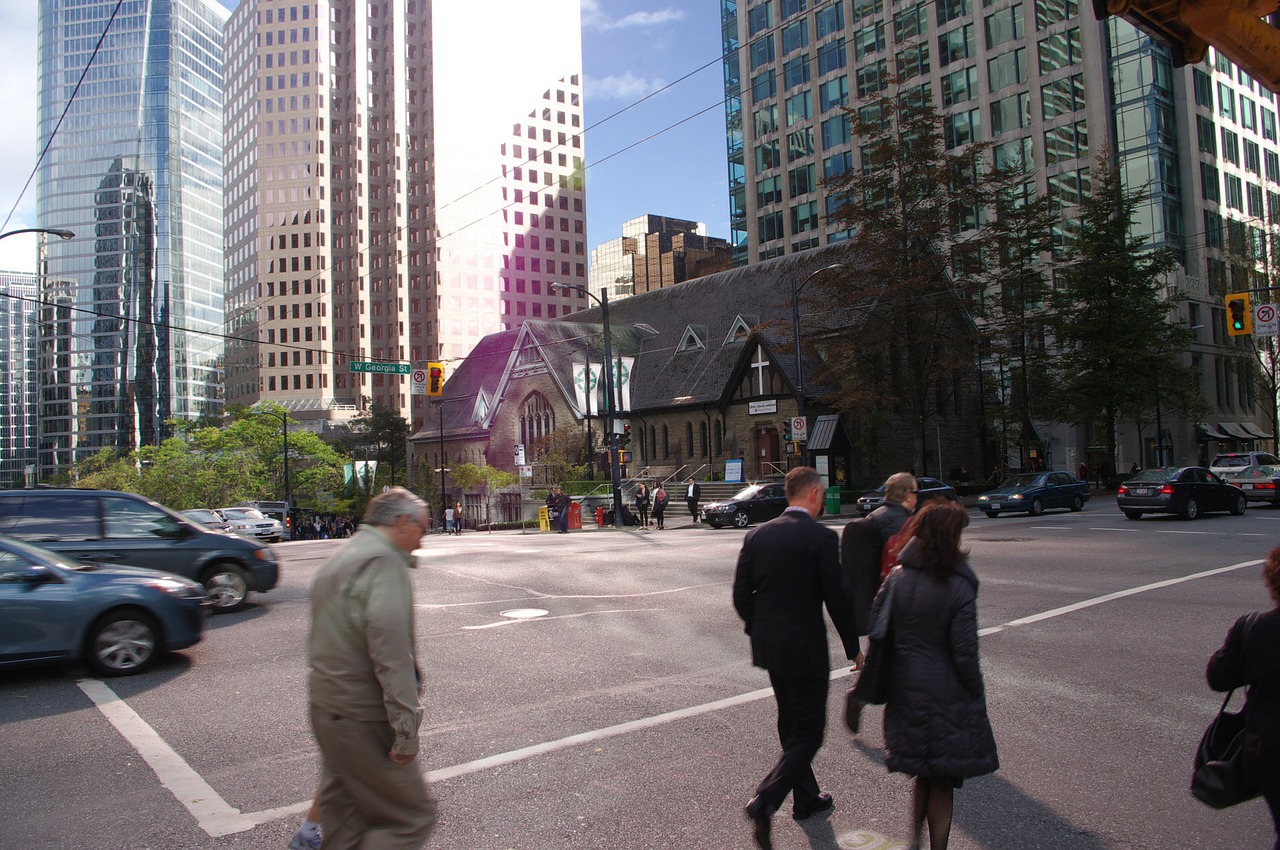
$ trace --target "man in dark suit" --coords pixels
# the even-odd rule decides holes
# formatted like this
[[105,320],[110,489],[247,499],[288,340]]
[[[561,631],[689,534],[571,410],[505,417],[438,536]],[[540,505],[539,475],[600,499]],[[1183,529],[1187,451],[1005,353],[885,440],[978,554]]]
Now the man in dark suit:
[[686,502],[694,523],[699,522],[698,510],[698,506],[700,498],[700,486],[693,477],[687,478],[686,491]]
[[783,751],[777,763],[759,785],[746,810],[758,847],[771,849],[771,817],[791,792],[793,817],[802,819],[834,807],[831,795],[821,792],[810,764],[823,743],[830,669],[827,633],[821,610],[824,603],[850,660],[856,659],[859,649],[854,599],[842,577],[837,533],[816,522],[825,497],[821,478],[812,467],[799,467],[787,474],[785,485],[788,507],[781,516],[747,533],[737,564],[733,590],[734,606],[745,623],[751,643],[753,664],[768,671],[778,708],[778,732]]

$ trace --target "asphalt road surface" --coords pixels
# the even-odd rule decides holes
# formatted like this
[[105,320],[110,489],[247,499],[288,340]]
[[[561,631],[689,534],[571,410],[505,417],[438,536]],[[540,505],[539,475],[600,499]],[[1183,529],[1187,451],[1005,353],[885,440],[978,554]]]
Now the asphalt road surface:
[[[741,809],[777,756],[774,707],[764,672],[751,667],[746,639],[729,599],[741,531],[692,526],[682,517],[664,531],[439,535],[424,539],[414,580],[426,713],[422,764],[440,803],[441,819],[429,846],[440,850],[749,848],[753,845]],[[979,613],[988,700],[1003,765],[995,775],[968,781],[956,796],[954,849],[1270,848],[1270,818],[1261,800],[1218,813],[1198,804],[1187,791],[1193,749],[1221,700],[1204,686],[1203,666],[1239,613],[1271,606],[1257,564],[1280,539],[1280,511],[1252,507],[1243,517],[1126,519],[1104,498],[1082,512],[988,518],[974,513],[965,540],[980,579]],[[193,848],[284,848],[316,788],[317,757],[306,716],[305,647],[309,582],[337,541],[283,543],[283,585],[242,612],[213,618],[205,641],[140,676],[99,681],[74,668],[0,672],[0,850],[169,850]],[[910,780],[883,769],[879,709],[869,709],[857,740],[839,724],[837,709],[849,682],[847,665],[834,669],[827,743],[814,765],[821,784],[837,799],[834,813],[797,824],[785,808],[775,820],[775,846],[782,850],[891,850],[905,839]],[[833,660],[843,660],[833,635]]]

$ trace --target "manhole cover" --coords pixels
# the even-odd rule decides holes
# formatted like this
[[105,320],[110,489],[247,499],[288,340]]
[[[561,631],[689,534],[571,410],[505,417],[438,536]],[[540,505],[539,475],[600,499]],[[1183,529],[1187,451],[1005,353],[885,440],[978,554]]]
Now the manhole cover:
[[522,609],[513,609],[501,612],[501,616],[516,619],[531,619],[547,615],[549,612],[542,609],[528,608]]

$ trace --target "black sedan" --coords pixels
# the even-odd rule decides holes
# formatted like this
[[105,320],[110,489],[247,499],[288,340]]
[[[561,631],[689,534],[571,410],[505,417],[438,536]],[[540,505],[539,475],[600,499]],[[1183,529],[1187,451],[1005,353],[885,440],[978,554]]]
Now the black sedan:
[[1223,476],[1227,482],[1241,488],[1249,501],[1264,502],[1274,506],[1280,505],[1280,466],[1261,465],[1263,466],[1254,466],[1240,472],[1228,473]]
[[788,507],[783,483],[763,483],[748,486],[729,499],[709,502],[700,509],[700,519],[715,529],[730,524],[740,528],[745,528],[755,522],[762,522],[778,517]]
[[[917,477],[919,489],[917,497],[917,506],[923,506],[928,500],[940,498],[949,501],[955,501],[957,497],[955,488],[935,478],[927,477]],[[856,508],[860,515],[864,516],[883,505],[885,488],[883,484],[875,490],[865,493],[858,497],[856,504]]]
[[1243,515],[1247,506],[1246,493],[1238,487],[1227,483],[1203,466],[1155,468],[1141,471],[1119,486],[1116,504],[1129,519],[1137,520],[1145,513],[1173,513],[1189,521],[1207,512],[1228,512],[1234,515]]

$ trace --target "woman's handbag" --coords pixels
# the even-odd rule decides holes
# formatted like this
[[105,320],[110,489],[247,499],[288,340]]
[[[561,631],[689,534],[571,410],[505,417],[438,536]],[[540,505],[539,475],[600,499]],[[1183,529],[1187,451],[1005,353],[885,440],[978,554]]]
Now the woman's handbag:
[[890,655],[892,644],[892,635],[890,618],[894,591],[900,568],[895,568],[884,582],[883,591],[884,597],[868,632],[869,645],[856,683],[850,694],[850,699],[855,698],[865,704],[883,705],[887,700],[890,669]]
[[[1197,749],[1190,792],[1199,800],[1214,809],[1223,809],[1256,798],[1260,793],[1244,775],[1243,757],[1246,735],[1245,727],[1246,717],[1244,710],[1234,713],[1227,712],[1226,709],[1235,691],[1234,687],[1227,695],[1217,715],[1206,730]],[[1241,638],[1241,664],[1249,633],[1256,618],[1256,613],[1245,621]]]

